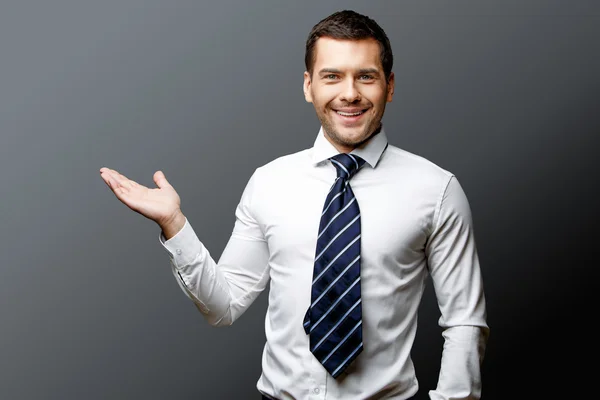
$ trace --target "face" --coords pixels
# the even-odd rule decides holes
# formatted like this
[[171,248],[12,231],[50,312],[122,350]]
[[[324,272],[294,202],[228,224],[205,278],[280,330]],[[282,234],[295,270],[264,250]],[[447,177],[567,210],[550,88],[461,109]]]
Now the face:
[[379,126],[385,110],[386,103],[392,101],[394,86],[394,73],[390,75],[389,82],[386,82],[380,58],[380,45],[375,39],[355,40],[338,40],[321,36],[315,44],[315,61],[312,76],[307,72],[304,73],[304,93],[306,101],[313,103],[317,115],[323,127],[326,138],[341,152],[347,153],[367,141]]

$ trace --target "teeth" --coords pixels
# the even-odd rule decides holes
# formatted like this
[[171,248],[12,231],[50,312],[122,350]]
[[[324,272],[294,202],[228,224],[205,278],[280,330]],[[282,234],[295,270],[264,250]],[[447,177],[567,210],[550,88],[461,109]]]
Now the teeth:
[[340,111],[337,111],[338,114],[344,116],[357,116],[363,113],[364,112],[360,111],[355,113],[348,113]]

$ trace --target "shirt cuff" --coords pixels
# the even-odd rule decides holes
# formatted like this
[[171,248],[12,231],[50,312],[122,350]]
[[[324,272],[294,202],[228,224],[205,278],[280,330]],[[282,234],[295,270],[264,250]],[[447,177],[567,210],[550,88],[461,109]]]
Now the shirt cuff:
[[161,230],[159,237],[159,241],[171,260],[173,264],[176,268],[181,268],[186,266],[193,262],[198,257],[204,257],[204,249],[196,234],[187,218],[186,219],[183,228],[167,241]]

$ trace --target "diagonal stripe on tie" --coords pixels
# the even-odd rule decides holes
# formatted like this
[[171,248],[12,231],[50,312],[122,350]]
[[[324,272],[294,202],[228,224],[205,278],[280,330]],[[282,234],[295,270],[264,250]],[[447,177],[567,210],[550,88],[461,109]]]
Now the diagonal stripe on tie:
[[342,153],[330,158],[337,171],[337,178],[326,197],[320,222],[316,248],[310,306],[306,313],[303,325],[306,333],[310,335],[309,340],[311,351],[333,377],[337,378],[362,351],[362,307],[360,277],[361,223],[359,206],[349,183],[351,178],[366,162],[356,155]]

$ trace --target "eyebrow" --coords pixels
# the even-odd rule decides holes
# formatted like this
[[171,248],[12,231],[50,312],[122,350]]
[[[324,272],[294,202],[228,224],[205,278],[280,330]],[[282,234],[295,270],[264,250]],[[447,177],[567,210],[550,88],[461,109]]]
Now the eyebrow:
[[319,74],[328,73],[341,73],[341,71],[337,69],[333,68],[324,68],[319,71]]
[[361,74],[375,74],[379,73],[379,70],[375,68],[366,68],[364,69],[360,69],[359,72]]
[[[359,69],[358,72],[360,74],[375,74],[379,73],[379,70],[375,68],[362,68],[364,69]],[[319,74],[330,73],[335,73],[339,74],[343,72],[342,71],[338,69],[332,68],[324,68],[319,71]]]

